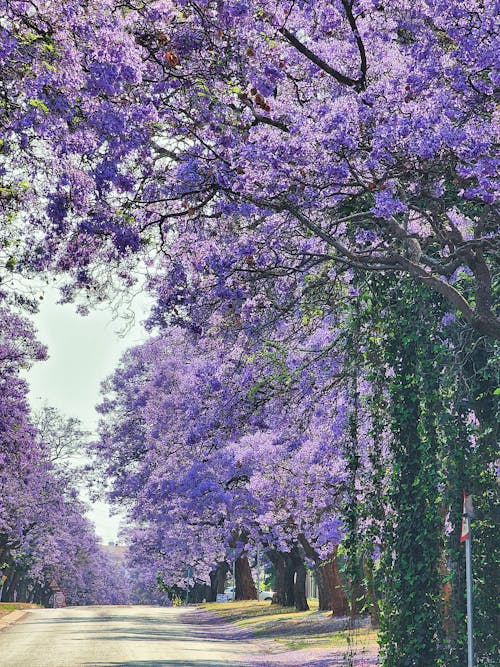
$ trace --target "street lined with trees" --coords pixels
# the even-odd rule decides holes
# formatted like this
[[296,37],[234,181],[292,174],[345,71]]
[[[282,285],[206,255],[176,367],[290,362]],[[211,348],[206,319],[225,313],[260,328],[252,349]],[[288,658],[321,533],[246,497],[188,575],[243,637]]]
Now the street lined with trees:
[[[38,296],[18,287],[31,276],[64,277],[61,301],[74,301],[81,315],[107,299],[118,299],[143,281],[154,300],[147,342],[129,350],[103,386],[98,437],[87,447],[93,461],[87,474],[94,489],[128,511],[129,568],[139,599],[160,601],[189,589],[201,598],[215,598],[235,565],[237,599],[257,598],[251,570],[258,548],[274,566],[275,603],[306,609],[306,570],[316,572],[321,609],[352,618],[368,613],[378,633],[384,667],[467,665],[464,549],[460,542],[463,491],[474,496],[474,631],[477,665],[497,664],[496,554],[498,550],[498,293],[498,37],[494,0],[445,0],[225,1],[67,2],[2,0],[0,207],[2,412],[0,533],[8,596],[21,565],[42,588],[51,582],[53,565],[45,552],[56,542],[64,555],[87,549],[99,562],[92,530],[84,526],[79,502],[64,478],[28,409],[20,369],[45,355],[26,319]],[[57,559],[61,577],[78,582],[74,563]],[[75,534],[89,544],[66,545]]]

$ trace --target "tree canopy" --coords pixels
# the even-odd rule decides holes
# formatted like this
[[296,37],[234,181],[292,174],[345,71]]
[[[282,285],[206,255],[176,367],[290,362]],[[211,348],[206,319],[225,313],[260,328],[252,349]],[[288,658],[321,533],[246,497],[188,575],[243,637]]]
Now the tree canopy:
[[113,501],[127,505],[132,526],[128,537],[140,596],[154,586],[187,585],[192,573],[216,587],[230,560],[236,560],[247,595],[255,595],[248,560],[257,544],[264,544],[275,567],[281,598],[303,606],[304,564],[316,569],[326,607],[338,612],[370,610],[380,627],[385,667],[464,664],[463,555],[457,542],[463,488],[475,495],[477,642],[480,664],[494,664],[494,577],[498,379],[498,94],[496,7],[494,0],[339,0],[331,1],[149,0],[138,4],[73,0],[62,7],[51,0],[0,0],[2,41],[0,178],[2,317],[5,321],[6,443],[2,531],[22,537],[30,518],[10,524],[20,494],[33,457],[44,462],[48,475],[57,475],[30,420],[18,367],[44,355],[19,310],[37,303],[18,287],[27,277],[64,275],[61,299],[76,301],[81,312],[144,279],[155,301],[149,320],[151,340],[129,351],[104,387],[99,438],[92,446],[96,469]]

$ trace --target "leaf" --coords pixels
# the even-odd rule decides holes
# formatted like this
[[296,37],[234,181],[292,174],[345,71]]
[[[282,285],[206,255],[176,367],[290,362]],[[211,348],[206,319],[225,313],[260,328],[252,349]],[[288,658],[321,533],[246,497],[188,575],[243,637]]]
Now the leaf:
[[29,105],[30,105],[44,112],[44,113],[48,113],[49,112],[49,108],[47,106],[42,100],[38,99],[33,99],[33,98],[29,100]]

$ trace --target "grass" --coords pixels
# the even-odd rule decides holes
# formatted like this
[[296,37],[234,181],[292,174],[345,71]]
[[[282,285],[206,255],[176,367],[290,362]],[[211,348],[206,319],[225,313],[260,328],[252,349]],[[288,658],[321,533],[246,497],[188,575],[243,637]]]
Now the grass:
[[242,602],[214,603],[204,603],[201,607],[218,615],[226,621],[251,631],[255,636],[265,639],[272,639],[284,645],[290,650],[317,648],[334,649],[345,651],[352,649],[358,651],[376,651],[377,643],[377,631],[371,629],[366,619],[360,619],[358,628],[350,631],[346,628],[346,619],[332,618],[330,612],[318,612],[317,601],[309,601],[311,609],[306,612],[298,612],[293,608],[285,608],[272,605],[268,602],[244,601]]
[[0,603],[0,618],[16,610],[23,609],[27,609],[38,608],[40,605],[26,603],[6,602],[4,603]]
[[282,618],[303,618],[316,612],[318,606],[317,601],[309,601],[311,610],[307,612],[298,612],[292,607],[282,607],[275,605],[271,605],[270,601],[245,601],[221,603],[203,603],[200,607],[215,613],[228,622],[234,623],[239,626],[244,627],[260,622],[264,622],[271,617],[275,620]]
[[369,649],[376,649],[377,645],[377,631],[367,628],[358,628],[350,633],[346,630],[334,632],[315,632],[306,636],[300,636],[300,633],[291,638],[282,639],[276,638],[277,641],[284,644],[291,650],[296,650],[312,648],[339,649],[346,651],[350,648],[360,651],[365,651]]

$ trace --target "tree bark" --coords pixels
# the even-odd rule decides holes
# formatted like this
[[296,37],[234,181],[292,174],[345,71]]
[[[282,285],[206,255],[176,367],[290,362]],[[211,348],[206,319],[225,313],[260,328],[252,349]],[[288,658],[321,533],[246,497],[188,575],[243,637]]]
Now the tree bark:
[[236,561],[235,567],[236,589],[235,600],[257,600],[257,592],[254,584],[250,567],[247,556],[243,554]]
[[315,569],[317,577],[318,599],[318,611],[332,611],[332,616],[334,612],[331,606],[331,602],[330,597],[328,586],[328,577],[324,566],[316,565]]
[[21,574],[19,570],[16,570],[12,579],[9,586],[7,594],[7,601],[16,601],[16,593]]
[[204,600],[209,601],[212,593],[211,586],[204,583],[197,582],[194,586],[189,592],[189,597],[190,601],[196,603],[200,603],[204,601]]
[[17,587],[17,594],[16,601],[19,602],[27,602],[27,594],[28,582],[26,578],[22,578],[19,583]]
[[216,569],[210,572],[211,591],[210,598],[211,596],[211,601],[215,601],[218,594],[223,594],[225,589],[226,576],[229,570],[229,565],[225,561],[217,564]]
[[347,596],[342,584],[338,567],[336,560],[337,547],[335,547],[330,558],[327,562],[321,564],[317,567],[318,579],[318,586],[319,590],[323,589],[323,594],[324,600],[321,600],[320,610],[331,610],[333,616],[343,616],[349,614],[349,606]]
[[53,592],[50,588],[43,588],[41,592],[40,599],[40,603],[45,607],[49,607],[49,606]]
[[273,564],[275,573],[275,582],[274,586],[275,592],[272,600],[272,604],[276,604],[280,606],[286,606],[285,579],[285,562],[284,555],[280,552],[276,550],[270,550],[268,553],[269,558]]
[[337,616],[347,615],[349,611],[348,599],[342,584],[336,558],[338,547],[334,546],[332,552],[326,561],[322,561],[318,553],[309,542],[304,534],[299,534],[299,541],[304,551],[306,556],[315,562],[317,576],[319,605],[319,611],[332,611],[332,615]]
[[42,602],[42,590],[40,585],[37,585],[34,590],[33,598],[33,602],[36,604],[41,604]]
[[295,604],[295,569],[293,561],[289,553],[284,553],[285,577],[285,606],[289,607],[293,607]]
[[6,602],[11,601],[9,596],[10,592],[10,587],[13,580],[16,572],[14,568],[9,568],[6,573],[6,579],[3,586],[2,591],[1,602]]
[[292,552],[290,558],[294,573],[294,600],[296,611],[305,611],[309,610],[309,606],[307,602],[305,586],[306,582],[306,570],[303,558],[296,547]]

